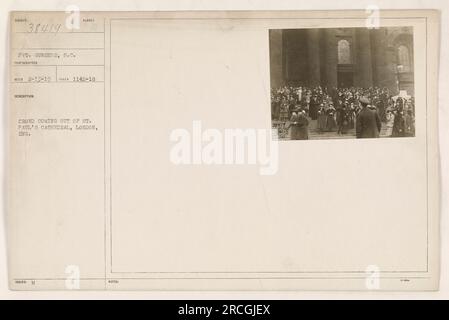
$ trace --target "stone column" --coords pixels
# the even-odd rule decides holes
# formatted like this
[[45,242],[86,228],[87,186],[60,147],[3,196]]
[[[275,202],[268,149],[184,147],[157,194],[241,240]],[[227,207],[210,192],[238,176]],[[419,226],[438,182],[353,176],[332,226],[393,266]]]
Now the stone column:
[[387,36],[384,29],[377,29],[372,31],[372,38],[371,45],[373,53],[374,64],[373,77],[373,82],[375,86],[381,87],[385,87],[389,88],[391,93],[397,92],[396,66],[394,54],[394,48],[388,47],[388,41]]
[[280,87],[284,85],[283,64],[283,30],[269,30],[269,44],[270,66],[270,83],[272,88],[276,88]]
[[385,74],[386,78],[385,82],[385,86],[389,88],[390,92],[393,94],[399,94],[398,85],[397,63],[397,59],[396,55],[397,55],[395,47],[391,46],[386,46],[385,56],[386,62]]
[[307,32],[308,61],[309,65],[309,78],[308,80],[309,86],[314,87],[321,85],[320,64],[320,29],[308,29]]
[[361,87],[369,87],[373,86],[372,60],[371,51],[371,45],[370,34],[369,29],[363,28],[357,28],[356,31],[357,53],[357,65],[356,80],[355,84]]
[[338,62],[337,43],[334,29],[324,29],[324,48],[325,52],[324,57],[324,73],[325,79],[324,84],[327,88],[330,93],[332,89],[337,87],[337,66]]
[[371,41],[373,64],[373,84],[376,86],[383,87],[386,79],[386,39],[385,34],[383,29],[376,29],[371,31]]

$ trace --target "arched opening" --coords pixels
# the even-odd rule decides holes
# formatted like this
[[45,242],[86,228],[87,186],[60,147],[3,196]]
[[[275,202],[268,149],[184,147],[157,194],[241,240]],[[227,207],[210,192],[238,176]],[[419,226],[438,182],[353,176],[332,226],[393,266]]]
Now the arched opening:
[[350,44],[348,40],[344,39],[338,41],[338,64],[350,64],[352,63],[351,50]]
[[353,76],[351,44],[347,39],[342,39],[337,42],[338,62],[338,68],[337,79],[338,87],[342,88],[345,87],[351,87],[353,84]]
[[398,72],[410,72],[411,68],[410,60],[410,53],[408,47],[404,45],[399,45],[397,49],[398,59]]

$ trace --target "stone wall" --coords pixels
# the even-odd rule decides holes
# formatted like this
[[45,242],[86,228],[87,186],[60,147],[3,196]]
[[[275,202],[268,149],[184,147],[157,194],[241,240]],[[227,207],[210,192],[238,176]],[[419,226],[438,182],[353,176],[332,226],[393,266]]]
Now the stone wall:
[[[338,72],[352,72],[345,77],[352,76],[354,86],[363,87],[379,86],[389,88],[391,92],[397,93],[399,89],[406,89],[408,93],[413,95],[414,91],[413,54],[413,36],[412,29],[407,27],[371,29],[363,28],[309,29],[270,30],[270,65],[271,87],[278,87],[284,85],[301,85],[313,87],[319,85],[329,89],[338,87]],[[351,65],[338,65],[338,43],[339,39],[347,39],[351,45]],[[399,45],[406,45],[410,53],[411,65],[407,72],[398,71],[398,58],[397,54]]]

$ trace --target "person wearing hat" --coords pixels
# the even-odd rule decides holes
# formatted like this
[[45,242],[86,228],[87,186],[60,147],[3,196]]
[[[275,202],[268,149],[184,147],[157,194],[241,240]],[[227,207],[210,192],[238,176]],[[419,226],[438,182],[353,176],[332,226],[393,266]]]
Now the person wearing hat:
[[321,132],[325,131],[327,123],[327,118],[326,111],[325,107],[323,103],[321,103],[317,112],[317,128],[319,132]]
[[366,96],[362,96],[359,100],[362,108],[357,116],[356,123],[356,138],[379,138],[379,133],[381,129],[381,121],[377,111],[369,108],[370,102]]
[[309,114],[312,120],[316,120],[318,117],[319,101],[317,96],[315,94],[311,99],[309,105]]
[[348,105],[347,107],[347,102],[346,102],[341,105],[341,106],[337,108],[337,122],[338,128],[337,133],[340,134],[346,134],[349,128],[349,121],[350,113]]
[[291,116],[290,120],[286,122],[286,128],[289,132],[290,138],[292,140],[296,140],[298,135],[298,116],[296,111],[293,111]]
[[329,106],[326,110],[326,131],[331,132],[331,131],[335,131],[337,128],[337,124],[335,118],[335,116],[336,110],[332,104],[329,104]]
[[306,110],[303,109],[298,112],[298,124],[297,122],[298,127],[297,136],[297,140],[308,140],[309,138],[309,131],[308,129],[309,121],[307,117]]
[[295,109],[290,120],[288,124],[288,128],[290,131],[290,136],[291,140],[307,140],[308,138],[308,124],[309,124],[305,111],[301,109]]

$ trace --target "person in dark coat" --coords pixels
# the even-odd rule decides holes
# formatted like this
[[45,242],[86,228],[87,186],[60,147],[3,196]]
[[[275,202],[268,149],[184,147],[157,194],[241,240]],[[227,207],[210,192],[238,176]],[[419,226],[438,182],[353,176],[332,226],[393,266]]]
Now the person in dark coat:
[[309,110],[309,114],[312,120],[316,120],[318,117],[319,102],[317,97],[315,95],[311,98]]
[[289,131],[291,140],[297,140],[298,138],[299,132],[298,134],[299,129],[298,124],[298,117],[297,112],[294,111],[290,119],[291,120],[286,123],[286,127]]
[[357,138],[379,138],[379,133],[381,129],[381,121],[377,111],[369,108],[370,101],[365,97],[361,97],[359,100],[361,104],[362,108],[357,117],[356,122],[356,134]]
[[403,109],[402,104],[398,103],[398,107],[396,109],[394,113],[394,121],[392,135],[394,137],[403,137],[406,135],[405,132],[405,121],[403,113]]
[[309,138],[309,134],[308,129],[309,121],[306,115],[306,114],[305,110],[303,110],[298,112],[298,133],[297,140],[308,140]]
[[337,111],[337,119],[338,129],[337,133],[340,134],[346,134],[350,126],[349,121],[350,121],[349,117],[350,117],[349,111],[349,107],[347,107],[344,103]]
[[356,113],[354,103],[351,103],[349,106],[348,115],[349,113],[349,120],[348,129],[354,129],[355,123],[355,117]]
[[305,113],[305,111],[296,109],[293,113],[289,124],[291,140],[308,140],[308,128],[309,122]]
[[412,110],[407,110],[407,112],[405,118],[405,136],[412,137],[416,136],[415,135],[415,124],[414,126],[415,121]]
[[326,111],[324,105],[325,104],[321,104],[317,112],[317,119],[318,117],[317,124],[317,128],[319,132],[321,132],[325,131],[327,123],[327,118]]
[[337,129],[337,125],[335,119],[335,115],[336,109],[332,106],[334,105],[331,105],[327,108],[326,113],[327,118],[326,121],[326,131],[334,131]]
[[344,104],[340,103],[338,107],[337,105],[336,112],[336,119],[338,130],[337,129],[337,134],[341,134],[343,129],[343,120],[344,118],[345,108]]

